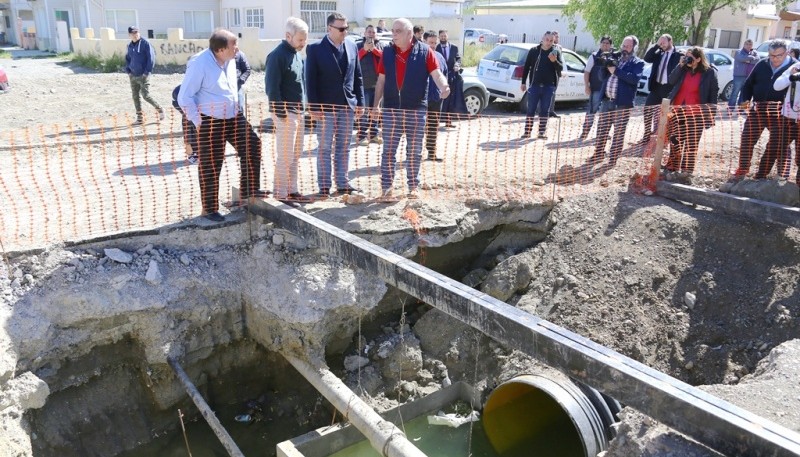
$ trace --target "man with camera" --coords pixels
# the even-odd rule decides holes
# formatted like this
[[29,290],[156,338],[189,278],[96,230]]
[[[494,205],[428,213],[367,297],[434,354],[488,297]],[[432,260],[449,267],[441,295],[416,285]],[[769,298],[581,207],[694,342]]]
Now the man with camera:
[[586,95],[589,96],[589,102],[585,119],[580,137],[581,142],[588,137],[594,122],[594,118],[595,114],[599,109],[602,98],[602,88],[603,84],[610,74],[605,67],[608,59],[613,59],[612,39],[607,36],[601,37],[601,42],[599,50],[590,56],[584,71],[584,83]]
[[638,38],[630,34],[623,40],[619,59],[607,59],[606,70],[611,74],[603,83],[602,90],[604,98],[601,104],[597,135],[595,143],[595,153],[590,159],[590,163],[596,163],[602,161],[605,156],[605,149],[612,126],[614,130],[609,157],[609,165],[614,166],[623,150],[625,134],[635,100],[638,84],[644,69],[644,61],[635,56],[638,45]]
[[765,128],[771,133],[755,178],[760,179],[766,178],[774,163],[781,153],[785,125],[784,118],[779,115],[781,104],[787,92],[788,85],[779,90],[775,83],[782,75],[796,61],[789,55],[787,41],[778,39],[771,42],[768,49],[768,57],[758,62],[744,83],[740,96],[742,110],[749,110],[741,135],[739,164],[733,179],[740,179],[746,176],[749,171],[754,147]]
[[[364,94],[365,106],[372,106],[375,94],[375,87],[377,80],[377,67],[382,57],[383,44],[379,40],[375,38],[375,29],[372,25],[368,25],[365,30],[364,35],[364,41],[358,44],[358,55],[361,65],[364,90]],[[367,114],[358,119],[358,126],[357,141],[360,146],[366,146],[371,142],[377,144],[382,144],[384,140],[379,136],[377,120],[373,119]]]
[[650,48],[644,56],[644,61],[652,64],[648,85],[649,93],[645,103],[644,114],[644,132],[641,143],[647,143],[658,128],[658,115],[659,111],[656,105],[660,105],[662,99],[667,98],[674,87],[669,83],[669,75],[680,62],[682,54],[674,48],[672,36],[664,33],[658,40],[657,44]]

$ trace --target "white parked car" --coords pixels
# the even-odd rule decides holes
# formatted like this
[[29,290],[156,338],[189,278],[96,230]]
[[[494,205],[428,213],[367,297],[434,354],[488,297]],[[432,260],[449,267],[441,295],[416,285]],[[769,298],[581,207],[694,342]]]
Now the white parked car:
[[[717,67],[718,73],[718,79],[720,90],[720,99],[726,101],[730,97],[733,85],[732,81],[733,77],[733,66],[734,62],[732,57],[721,51],[708,49],[703,49],[709,62]],[[638,86],[639,93],[649,94],[648,84],[648,80],[651,74],[652,68],[652,64],[646,64],[644,70],[643,74]],[[682,47],[677,48],[683,51],[688,48]]]
[[[773,40],[768,40],[763,42],[755,49],[758,54],[760,58],[765,58],[768,56],[768,52],[769,46]],[[785,41],[789,43],[789,49],[800,49],[800,41],[797,41],[785,39]]]
[[[477,69],[478,79],[483,82],[492,97],[519,103],[521,110],[525,110],[527,102],[526,94],[520,90],[524,65],[528,52],[537,44],[531,43],[508,43],[498,45],[485,55],[481,60]],[[585,60],[578,54],[570,50],[562,48],[565,62],[565,68],[556,92],[556,102],[588,100],[585,90],[583,75],[586,64]]]
[[504,43],[508,41],[508,37],[504,34],[498,34],[488,29],[476,28],[467,28],[464,32],[464,46],[475,45],[494,45],[500,43]]

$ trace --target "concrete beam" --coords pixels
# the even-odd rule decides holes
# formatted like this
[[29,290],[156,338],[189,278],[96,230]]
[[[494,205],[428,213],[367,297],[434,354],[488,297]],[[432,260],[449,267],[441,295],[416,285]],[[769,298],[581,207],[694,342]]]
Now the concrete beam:
[[800,456],[800,434],[790,430],[709,394],[547,321],[517,309],[478,291],[286,205],[257,200],[248,207],[249,211],[264,217],[281,227],[298,234],[311,243],[365,271],[378,276],[386,282],[486,334],[510,348],[519,350],[542,361],[677,430],[727,455],[772,456]]
[[711,190],[698,188],[682,184],[659,181],[657,185],[657,192],[659,196],[670,199],[709,207],[756,221],[774,223],[794,227],[800,227],[800,208],[749,198]]

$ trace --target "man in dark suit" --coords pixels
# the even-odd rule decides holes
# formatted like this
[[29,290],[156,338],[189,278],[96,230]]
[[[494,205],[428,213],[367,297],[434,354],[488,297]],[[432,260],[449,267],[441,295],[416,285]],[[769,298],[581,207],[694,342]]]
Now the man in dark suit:
[[679,64],[682,54],[674,48],[672,36],[664,33],[659,39],[657,44],[650,48],[642,59],[646,62],[653,64],[648,82],[649,95],[646,100],[644,110],[644,133],[641,142],[645,143],[649,141],[651,136],[657,131],[659,118],[659,108],[655,105],[660,105],[663,99],[668,97],[673,87],[668,82],[669,73]]
[[335,195],[351,194],[360,190],[350,185],[348,176],[349,146],[353,128],[354,116],[361,116],[364,111],[364,97],[362,73],[358,57],[358,51],[354,41],[345,39],[348,28],[347,19],[342,13],[334,12],[327,17],[328,32],[320,42],[307,46],[305,74],[307,98],[311,117],[318,122],[318,134],[319,142],[317,166],[319,194],[322,198],[331,194],[331,153],[333,157],[333,171],[336,187]]
[[[454,90],[458,86],[457,79],[461,78],[459,71],[461,67],[461,55],[457,46],[448,41],[448,30],[439,30],[439,43],[436,47],[435,51],[440,53],[445,59],[447,63],[447,71],[449,87]],[[455,101],[459,96],[463,101],[463,93],[459,94],[454,92],[452,96],[442,101],[441,113],[457,113]],[[451,116],[445,116],[446,127],[453,127]]]

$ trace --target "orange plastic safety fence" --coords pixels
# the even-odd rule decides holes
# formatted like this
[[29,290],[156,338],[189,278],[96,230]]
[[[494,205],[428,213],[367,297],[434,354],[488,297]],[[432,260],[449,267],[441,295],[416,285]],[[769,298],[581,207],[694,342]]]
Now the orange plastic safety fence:
[[[151,118],[139,125],[128,115],[0,132],[0,200],[6,202],[0,218],[0,241],[11,251],[123,232],[159,227],[232,205],[231,187],[241,188],[244,198],[262,189],[299,202],[323,199],[328,192],[330,201],[383,203],[411,196],[427,200],[544,202],[609,187],[642,189],[663,178],[687,181],[699,187],[717,188],[734,174],[797,179],[797,161],[791,161],[791,141],[797,137],[797,123],[780,114],[780,103],[755,105],[747,109],[728,109],[727,105],[670,107],[663,138],[662,164],[654,164],[659,138],[645,134],[661,123],[660,106],[646,107],[655,121],[645,130],[643,107],[595,114],[591,123],[583,112],[548,119],[546,125],[518,114],[470,117],[435,112],[426,127],[427,112],[385,110],[362,113],[338,106],[311,107],[315,115],[270,112],[267,104],[249,104],[244,118],[221,121],[205,119],[198,132],[174,109],[161,121]],[[358,198],[347,194],[350,187],[360,190]],[[197,154],[198,164],[188,162],[189,154]],[[662,165],[669,171],[664,175],[657,172]]]

